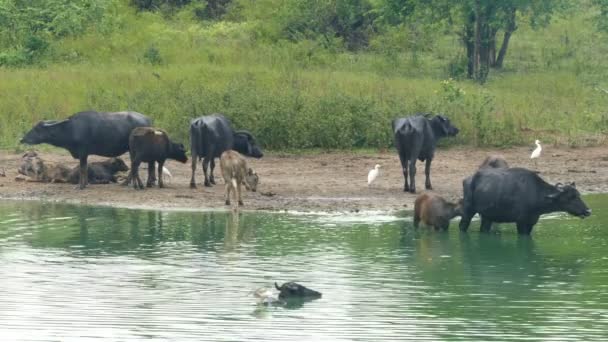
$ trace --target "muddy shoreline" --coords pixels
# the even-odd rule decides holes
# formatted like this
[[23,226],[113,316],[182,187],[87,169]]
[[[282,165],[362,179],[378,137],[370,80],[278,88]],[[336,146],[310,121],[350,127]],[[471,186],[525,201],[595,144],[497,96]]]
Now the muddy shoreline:
[[[403,179],[398,157],[394,151],[373,153],[339,151],[325,153],[303,154],[267,153],[262,160],[249,159],[248,163],[259,173],[261,182],[256,193],[244,192],[244,210],[323,212],[387,211],[391,212],[411,209],[416,196],[402,191]],[[219,169],[214,170],[219,184],[210,188],[200,185],[203,179],[201,167],[197,168],[197,189],[189,189],[190,163],[182,164],[172,161],[166,164],[174,177],[167,180],[165,189],[152,188],[138,191],[117,184],[101,185],[91,185],[85,190],[76,190],[75,185],[22,182],[15,181],[22,154],[0,151],[0,170],[4,169],[7,177],[0,177],[0,199],[23,200],[38,200],[76,204],[98,205],[129,208],[172,210],[227,210],[223,200],[224,188]],[[546,146],[536,168],[529,158],[531,148],[513,148],[501,150],[474,149],[462,147],[438,150],[432,166],[431,178],[435,191],[445,197],[455,199],[462,195],[461,180],[471,174],[488,154],[502,154],[510,165],[537,169],[543,178],[552,183],[574,181],[583,194],[608,192],[608,147],[581,148],[575,149]],[[74,166],[78,164],[66,151],[39,153],[44,160]],[[381,175],[370,189],[367,185],[367,172],[376,164],[382,164]],[[417,186],[419,193],[424,187],[424,164],[418,163]],[[104,159],[92,156],[91,161]],[[122,156],[128,163],[128,153]]]

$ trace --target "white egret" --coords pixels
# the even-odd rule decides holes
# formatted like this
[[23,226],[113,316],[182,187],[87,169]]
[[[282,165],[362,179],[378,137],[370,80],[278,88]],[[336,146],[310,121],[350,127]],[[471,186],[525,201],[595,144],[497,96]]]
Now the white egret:
[[368,176],[368,187],[376,180],[379,174],[379,170],[381,166],[378,164],[377,163],[373,169],[369,171]]
[[168,169],[167,169],[164,165],[162,171],[163,175],[168,176],[170,178],[172,178],[172,175]]
[[537,147],[535,148],[530,157],[532,160],[533,158],[535,162],[535,166],[536,168],[538,157],[539,159],[542,149],[540,142],[538,139],[534,141]]

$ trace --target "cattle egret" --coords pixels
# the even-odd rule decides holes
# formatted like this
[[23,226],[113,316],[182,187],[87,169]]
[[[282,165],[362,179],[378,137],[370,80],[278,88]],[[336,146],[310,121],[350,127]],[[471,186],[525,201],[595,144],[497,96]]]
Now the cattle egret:
[[167,168],[163,166],[162,171],[163,175],[168,176],[170,178],[172,178],[172,174],[170,172]]
[[375,181],[379,174],[379,170],[381,166],[378,164],[377,163],[373,169],[369,171],[368,176],[368,187]]
[[540,156],[542,149],[541,145],[539,140],[535,140],[536,147],[529,158],[534,159],[535,163],[535,168],[537,164],[537,160]]
[[264,288],[260,288],[254,291],[254,296],[256,297],[257,301],[258,304],[269,305],[278,302],[279,300],[275,293],[270,289]]

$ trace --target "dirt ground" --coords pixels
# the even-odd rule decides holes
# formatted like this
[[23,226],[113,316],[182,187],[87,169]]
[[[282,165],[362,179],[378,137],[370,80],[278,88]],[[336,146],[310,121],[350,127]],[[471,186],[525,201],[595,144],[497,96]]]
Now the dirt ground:
[[[379,210],[386,211],[412,209],[415,195],[403,192],[403,178],[398,157],[395,152],[370,153],[354,152],[328,152],[330,153],[302,154],[267,153],[261,160],[249,159],[248,163],[260,174],[260,184],[256,193],[244,192],[244,210],[349,211]],[[174,176],[166,181],[167,189],[151,188],[137,191],[132,188],[116,184],[102,185],[90,185],[86,190],[77,190],[73,184],[50,184],[14,181],[22,155],[0,150],[0,175],[4,169],[5,177],[0,176],[0,198],[9,199],[38,199],[48,201],[137,208],[210,210],[214,209],[228,209],[224,204],[224,188],[218,164],[215,174],[218,184],[210,189],[201,185],[203,178],[200,163],[197,169],[197,189],[189,189],[190,163],[182,164],[172,161],[165,164]],[[515,148],[503,150],[484,150],[464,148],[439,149],[433,162],[431,175],[434,191],[448,198],[454,199],[462,195],[461,180],[471,174],[488,154],[502,154],[511,166],[520,166],[539,170],[543,178],[552,183],[558,182],[575,181],[579,190],[583,193],[608,192],[608,147],[598,147],[574,149],[546,146],[536,168],[529,158],[531,148]],[[72,167],[78,163],[66,153],[51,153],[39,152],[44,161],[60,162]],[[367,173],[376,164],[382,164],[380,176],[370,189],[367,185]],[[424,164],[418,162],[417,188],[420,193],[424,188]],[[90,157],[90,161],[104,159],[99,157]],[[145,182],[146,171],[140,171]],[[128,160],[128,153],[122,156]]]

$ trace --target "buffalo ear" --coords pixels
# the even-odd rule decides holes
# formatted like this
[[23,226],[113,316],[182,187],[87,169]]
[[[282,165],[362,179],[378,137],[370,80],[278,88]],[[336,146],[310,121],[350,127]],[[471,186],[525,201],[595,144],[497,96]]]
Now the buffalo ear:
[[574,189],[576,187],[575,182],[573,182],[570,184]]
[[280,291],[281,291],[281,289],[276,282],[274,284],[276,289]]

